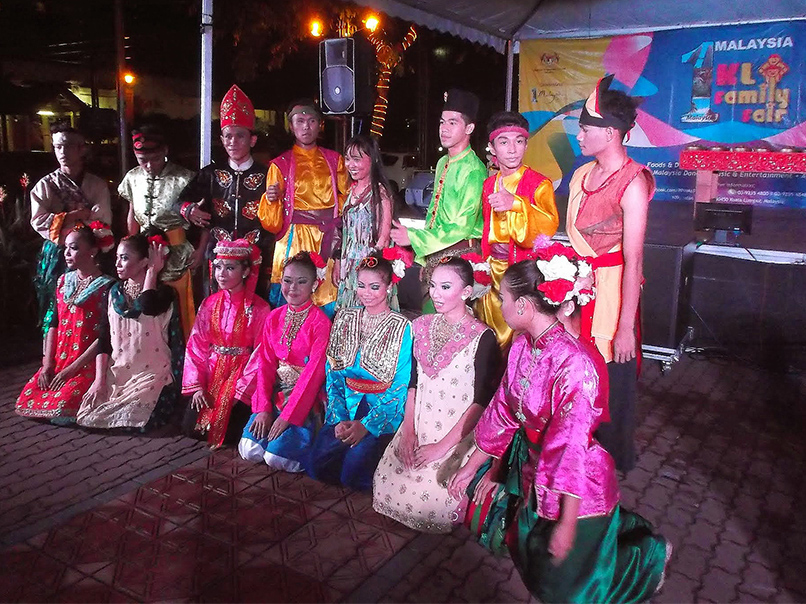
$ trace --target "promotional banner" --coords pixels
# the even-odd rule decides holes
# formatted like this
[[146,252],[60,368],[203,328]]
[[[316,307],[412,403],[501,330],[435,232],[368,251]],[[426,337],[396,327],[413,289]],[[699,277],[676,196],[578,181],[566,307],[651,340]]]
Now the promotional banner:
[[[600,77],[615,73],[613,88],[644,98],[627,145],[630,157],[649,166],[657,178],[656,201],[691,201],[694,193],[694,172],[679,169],[679,153],[689,145],[776,150],[806,147],[806,20],[749,25],[695,28],[594,39],[562,39],[521,41],[520,46],[519,110],[529,119],[531,135],[526,162],[555,181],[558,196],[565,196],[572,171],[592,158],[581,157],[576,139],[580,109]],[[806,208],[806,179],[804,175],[722,172],[717,201],[800,208]]]

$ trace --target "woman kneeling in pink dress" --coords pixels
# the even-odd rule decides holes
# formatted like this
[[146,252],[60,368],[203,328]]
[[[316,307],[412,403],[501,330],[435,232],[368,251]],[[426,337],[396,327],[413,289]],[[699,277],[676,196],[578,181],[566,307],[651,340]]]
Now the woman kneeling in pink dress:
[[455,498],[467,492],[472,501],[465,522],[478,532],[480,543],[499,553],[508,550],[528,590],[543,602],[629,602],[646,600],[659,588],[670,549],[663,537],[654,534],[648,521],[619,507],[619,494],[613,459],[592,436],[597,426],[607,419],[607,373],[604,361],[593,346],[568,334],[555,317],[560,305],[572,299],[585,303],[594,293],[581,285],[591,270],[587,263],[565,246],[555,245],[538,253],[538,259],[518,262],[505,271],[502,290],[502,313],[512,330],[523,332],[515,338],[501,385],[475,428],[476,450],[448,485]]

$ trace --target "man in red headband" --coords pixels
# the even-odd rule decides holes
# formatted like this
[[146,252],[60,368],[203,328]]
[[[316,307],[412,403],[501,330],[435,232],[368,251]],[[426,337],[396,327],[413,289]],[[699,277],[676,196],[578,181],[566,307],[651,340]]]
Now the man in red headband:
[[501,347],[508,348],[513,332],[504,320],[501,312],[500,285],[504,273],[510,265],[524,259],[532,249],[538,236],[553,237],[559,222],[552,182],[543,175],[523,164],[529,136],[527,121],[520,113],[505,111],[494,114],[488,123],[489,148],[500,171],[485,180],[482,191],[484,223],[482,239],[482,255],[490,265],[492,284],[490,291],[475,303],[479,318],[492,328]]
[[192,244],[187,241],[185,229],[189,227],[184,218],[173,209],[181,192],[195,176],[192,172],[167,160],[168,146],[162,130],[155,125],[146,125],[132,132],[133,151],[139,165],[127,173],[118,187],[118,194],[128,202],[128,230],[130,235],[153,228],[164,231],[170,246],[170,252],[159,279],[177,291],[181,322],[185,340],[189,337],[195,318],[195,308],[192,290],[191,271],[203,263],[204,249],[195,250]]
[[570,183],[566,230],[573,248],[579,255],[592,258],[596,291],[596,301],[583,307],[581,335],[595,343],[608,365],[610,388],[609,406],[611,421],[597,429],[596,437],[614,459],[618,470],[626,472],[635,465],[634,438],[637,358],[640,353],[639,303],[642,280],[643,251],[649,203],[655,191],[655,180],[650,171],[628,157],[624,142],[635,123],[639,101],[620,91],[609,90],[613,75],[601,79],[586,102],[579,119],[580,131],[577,137],[582,154],[596,159],[575,170]]
[[[274,245],[274,236],[262,228],[258,216],[258,207],[265,188],[266,166],[254,161],[251,152],[257,141],[257,136],[254,132],[255,114],[252,102],[237,85],[233,85],[222,100],[220,109],[221,141],[228,157],[226,163],[212,163],[201,170],[193,181],[183,190],[175,207],[189,223],[203,229],[198,247],[206,250],[205,256],[207,260],[213,260],[213,250],[218,242],[245,239],[258,247],[264,260],[271,257]],[[263,267],[257,281],[256,293],[265,299],[268,292],[269,271]],[[210,291],[210,276],[204,271],[206,296]]]
[[313,299],[329,316],[333,314],[338,291],[330,279],[335,259],[341,251],[339,219],[348,187],[348,177],[343,158],[339,153],[318,146],[317,140],[322,126],[322,115],[318,107],[310,101],[302,99],[291,103],[287,112],[288,125],[295,138],[294,147],[272,160],[268,171],[266,192],[260,204],[260,218],[264,228],[278,236],[272,264],[270,304],[275,307],[285,304],[280,288],[283,266],[287,259],[302,251],[316,252],[328,262],[327,275],[314,294]]

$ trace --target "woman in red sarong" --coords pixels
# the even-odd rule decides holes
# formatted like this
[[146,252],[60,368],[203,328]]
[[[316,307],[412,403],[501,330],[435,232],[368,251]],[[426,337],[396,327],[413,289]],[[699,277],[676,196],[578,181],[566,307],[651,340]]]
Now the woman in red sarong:
[[94,361],[98,346],[98,332],[106,310],[108,288],[114,282],[111,277],[103,275],[95,260],[99,250],[115,245],[111,233],[105,225],[93,223],[94,229],[81,224],[68,234],[65,240],[65,263],[69,271],[59,278],[56,293],[56,312],[47,330],[42,366],[25,386],[16,403],[16,414],[31,418],[47,419],[56,424],[73,424],[84,394],[92,383],[94,376]]
[[236,444],[250,415],[249,407],[239,404],[234,413],[236,385],[240,380],[252,381],[249,376],[244,376],[244,370],[261,333],[270,308],[267,302],[254,294],[260,263],[260,251],[247,241],[240,239],[232,242],[222,241],[215,246],[214,277],[220,290],[203,301],[187,344],[184,368],[182,393],[192,397],[183,422],[184,431],[199,434],[206,434],[209,446],[214,450],[225,444]]

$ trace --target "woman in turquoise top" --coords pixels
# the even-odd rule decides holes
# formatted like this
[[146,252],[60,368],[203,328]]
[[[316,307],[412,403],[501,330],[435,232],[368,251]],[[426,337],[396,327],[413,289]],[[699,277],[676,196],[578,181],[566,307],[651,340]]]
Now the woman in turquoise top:
[[374,471],[386,447],[401,423],[411,374],[412,350],[411,324],[403,315],[390,309],[388,298],[395,274],[389,261],[377,254],[363,259],[358,267],[357,296],[363,306],[343,309],[336,314],[327,353],[327,390],[326,422],[313,444],[306,470],[311,477],[332,484],[339,484],[359,490],[371,490]]

